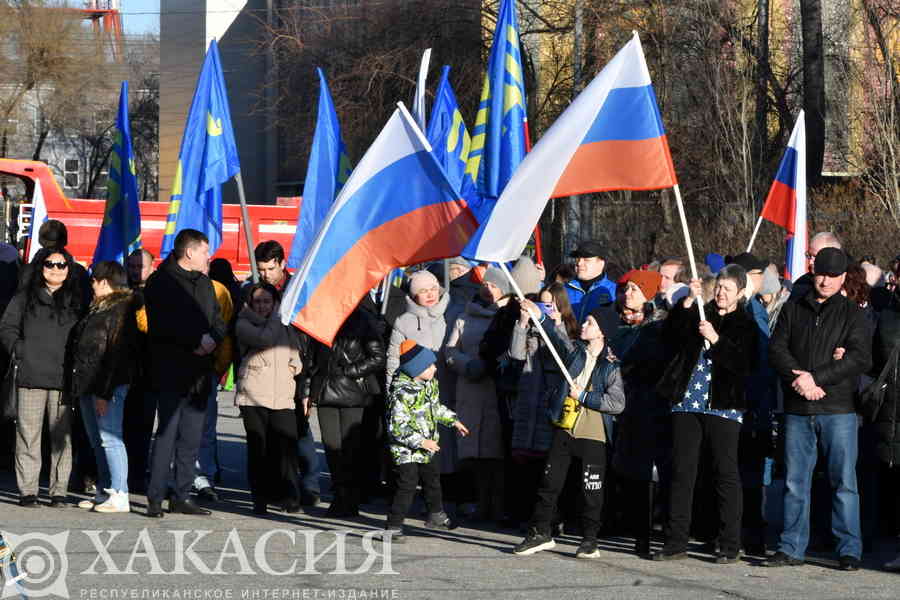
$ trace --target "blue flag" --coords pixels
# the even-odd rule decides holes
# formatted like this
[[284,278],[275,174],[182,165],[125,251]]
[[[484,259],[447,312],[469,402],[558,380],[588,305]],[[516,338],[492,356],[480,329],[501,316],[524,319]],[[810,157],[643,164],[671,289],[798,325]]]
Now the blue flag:
[[[444,66],[431,112],[431,119],[428,124],[427,138],[432,147],[432,153],[445,170],[448,178],[461,198],[466,201],[479,223],[485,222],[490,215],[493,202],[484,202],[477,189],[473,175],[467,168],[470,155],[471,139],[459,108],[455,94],[449,81],[450,66]],[[476,245],[470,243],[473,253]],[[469,246],[462,253],[467,254]]]
[[203,232],[210,240],[210,253],[214,253],[222,243],[222,207],[221,186],[241,170],[230,115],[228,99],[216,41],[214,39],[210,44],[196,87],[184,130],[162,247],[161,256],[166,257],[173,248],[175,238],[180,229],[191,228]]
[[288,266],[295,269],[301,266],[304,258],[327,215],[338,193],[350,175],[351,167],[341,135],[339,123],[325,75],[321,68],[316,68],[320,81],[320,89],[317,122],[309,158],[300,211],[296,229],[288,261]]
[[450,181],[464,198],[468,199],[464,189],[474,192],[475,181],[466,169],[470,151],[471,139],[459,108],[455,94],[449,81],[450,66],[444,66],[431,112],[431,119],[428,124],[427,138],[433,149],[432,153],[445,170]]
[[115,261],[124,264],[124,260],[134,251],[141,248],[141,225],[137,183],[128,109],[128,81],[123,81],[121,86],[119,106],[116,123],[113,147],[109,161],[107,188],[107,198],[104,216],[92,262]]
[[472,139],[468,168],[476,182],[479,193],[488,201],[496,201],[526,153],[525,135],[526,103],[518,27],[514,0],[501,0],[499,13]]

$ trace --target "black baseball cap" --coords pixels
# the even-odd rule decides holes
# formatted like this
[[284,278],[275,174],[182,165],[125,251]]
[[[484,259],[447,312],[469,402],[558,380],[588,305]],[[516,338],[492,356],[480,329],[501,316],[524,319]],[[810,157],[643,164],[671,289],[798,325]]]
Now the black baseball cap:
[[730,263],[739,265],[745,269],[748,273],[755,270],[765,270],[769,263],[761,259],[748,252],[745,252],[735,256]]
[[820,250],[815,257],[814,266],[814,275],[826,275],[836,277],[845,273],[848,266],[848,259],[843,250],[835,248],[829,247]]
[[568,255],[573,258],[604,257],[607,255],[606,248],[599,242],[590,240],[579,243],[576,249]]

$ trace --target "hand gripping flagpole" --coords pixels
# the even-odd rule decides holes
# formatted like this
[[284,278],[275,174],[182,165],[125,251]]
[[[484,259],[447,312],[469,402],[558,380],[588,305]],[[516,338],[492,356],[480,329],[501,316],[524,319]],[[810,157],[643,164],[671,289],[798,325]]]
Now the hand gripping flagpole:
[[[692,276],[693,279],[699,279],[696,263],[693,251],[691,239],[679,186],[676,182],[673,188],[675,194],[677,206],[685,239]],[[703,297],[694,299],[697,304],[701,321],[706,321]],[[704,347],[708,350],[710,345],[708,340],[704,340]]]
[[248,249],[248,258],[251,268],[252,283],[259,283],[259,275],[254,253],[254,245],[252,231],[252,224],[249,217],[242,178],[241,172],[239,170],[234,177],[238,192],[246,244]]
[[[558,353],[555,347],[550,340],[548,335],[541,324],[537,319],[537,316],[528,310],[529,315],[531,319],[566,380],[571,387],[575,387],[575,382]],[[522,291],[510,273],[505,262],[501,261],[498,265],[506,276],[511,284],[523,308],[525,307],[525,297]]]

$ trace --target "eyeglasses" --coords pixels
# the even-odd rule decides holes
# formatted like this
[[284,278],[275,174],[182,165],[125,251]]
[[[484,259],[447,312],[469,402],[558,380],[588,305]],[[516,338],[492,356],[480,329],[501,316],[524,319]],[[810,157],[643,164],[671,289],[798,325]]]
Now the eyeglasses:
[[59,270],[64,270],[68,268],[68,262],[55,262],[48,260],[43,262],[43,267],[47,269],[51,269],[55,268]]

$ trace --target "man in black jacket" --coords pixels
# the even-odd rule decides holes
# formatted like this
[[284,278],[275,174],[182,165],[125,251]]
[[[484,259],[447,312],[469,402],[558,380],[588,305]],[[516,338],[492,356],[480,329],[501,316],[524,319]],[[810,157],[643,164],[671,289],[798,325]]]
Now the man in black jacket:
[[148,490],[148,517],[163,517],[161,504],[166,494],[171,462],[175,461],[175,480],[174,501],[170,500],[170,511],[199,515],[211,514],[192,502],[189,497],[200,443],[211,382],[209,375],[213,368],[213,351],[226,335],[226,327],[222,319],[211,281],[203,272],[209,260],[209,244],[206,235],[192,229],[184,229],[177,235],[172,253],[156,272],[149,277],[144,292],[148,323],[148,339],[149,363],[146,375],[150,392],[156,397],[159,423],[151,463],[151,472]]
[[854,302],[841,294],[849,260],[842,250],[827,247],[818,251],[814,263],[813,290],[800,300],[785,305],[770,343],[770,362],[781,379],[784,388],[786,485],[784,499],[784,527],[778,552],[766,562],[767,566],[791,566],[803,563],[808,543],[811,481],[818,455],[817,448],[822,449],[833,494],[832,507],[832,531],[837,539],[840,567],[845,570],[857,570],[862,549],[856,470],[858,425],[853,402],[860,375],[869,371],[871,364],[871,332],[863,313]]
[[814,286],[814,261],[820,251],[825,248],[829,248],[842,249],[842,244],[837,235],[828,231],[817,233],[810,238],[808,248],[806,254],[807,268],[807,272],[793,282],[789,301],[795,302],[800,300],[813,290]]

